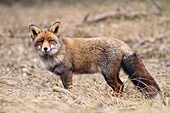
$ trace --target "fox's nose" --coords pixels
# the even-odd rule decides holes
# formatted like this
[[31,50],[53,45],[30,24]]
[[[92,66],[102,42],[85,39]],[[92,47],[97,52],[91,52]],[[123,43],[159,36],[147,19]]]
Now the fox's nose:
[[47,51],[49,49],[46,47],[44,47],[44,51]]

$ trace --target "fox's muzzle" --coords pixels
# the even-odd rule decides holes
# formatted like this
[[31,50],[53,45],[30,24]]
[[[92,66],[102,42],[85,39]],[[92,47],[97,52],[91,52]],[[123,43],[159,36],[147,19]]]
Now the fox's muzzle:
[[50,51],[50,47],[42,47],[41,51],[44,52],[49,52]]

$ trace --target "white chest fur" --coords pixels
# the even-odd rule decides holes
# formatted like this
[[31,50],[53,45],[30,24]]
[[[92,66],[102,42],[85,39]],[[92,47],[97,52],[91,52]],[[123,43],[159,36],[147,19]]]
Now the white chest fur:
[[52,56],[47,56],[49,55],[45,56],[42,58],[42,60],[46,68],[51,71],[54,71],[56,67],[60,64],[62,64],[64,57],[63,55],[60,55],[56,57]]

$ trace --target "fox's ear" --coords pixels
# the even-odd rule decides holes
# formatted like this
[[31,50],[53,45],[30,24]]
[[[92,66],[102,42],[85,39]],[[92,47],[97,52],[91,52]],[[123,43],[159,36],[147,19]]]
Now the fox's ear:
[[38,27],[32,24],[29,26],[29,30],[31,34],[32,39],[34,40],[36,36],[40,33],[41,29]]
[[60,24],[60,22],[58,21],[56,22],[52,25],[50,26],[49,31],[57,35],[58,36],[59,36]]

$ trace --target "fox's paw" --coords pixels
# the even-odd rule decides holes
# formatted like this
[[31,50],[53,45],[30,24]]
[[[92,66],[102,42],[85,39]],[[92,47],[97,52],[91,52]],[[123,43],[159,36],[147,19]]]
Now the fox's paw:
[[73,89],[73,85],[68,85],[63,87],[68,90],[69,90]]

